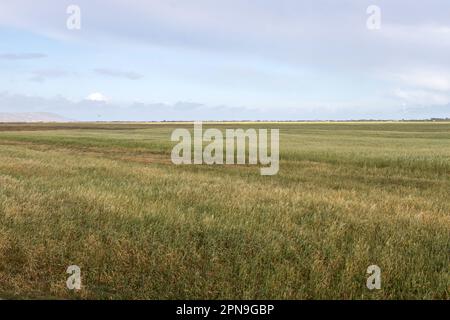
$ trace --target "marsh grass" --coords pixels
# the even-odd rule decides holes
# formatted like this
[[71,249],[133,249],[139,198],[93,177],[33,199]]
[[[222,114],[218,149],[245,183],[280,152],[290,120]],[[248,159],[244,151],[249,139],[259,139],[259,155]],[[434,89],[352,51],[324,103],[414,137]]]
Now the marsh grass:
[[[0,298],[200,299],[448,299],[450,278],[450,123],[369,123],[241,123],[209,124],[222,129],[236,127],[281,128],[280,173],[273,177],[261,176],[256,166],[175,166],[170,161],[170,134],[175,127],[193,128],[191,124],[72,124],[0,125]],[[82,290],[73,293],[66,288],[66,267],[72,264],[80,265],[82,272]],[[369,291],[366,287],[366,268],[372,264],[380,265],[382,272],[382,290]]]

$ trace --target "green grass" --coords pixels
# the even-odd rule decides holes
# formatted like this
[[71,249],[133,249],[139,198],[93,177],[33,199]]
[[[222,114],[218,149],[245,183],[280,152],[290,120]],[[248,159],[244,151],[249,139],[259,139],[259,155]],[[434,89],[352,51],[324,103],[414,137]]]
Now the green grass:
[[[258,166],[173,165],[170,160],[172,130],[179,127],[193,128],[191,123],[121,124],[0,124],[0,298],[203,299],[450,299],[450,122],[424,122],[398,123],[349,123],[232,123],[203,125],[224,129],[229,127],[280,128],[280,172],[274,176],[261,176]],[[73,293],[66,288],[66,268],[73,264],[80,265],[82,273],[82,290]],[[381,267],[382,289],[371,291],[366,288],[366,268],[373,263]]]

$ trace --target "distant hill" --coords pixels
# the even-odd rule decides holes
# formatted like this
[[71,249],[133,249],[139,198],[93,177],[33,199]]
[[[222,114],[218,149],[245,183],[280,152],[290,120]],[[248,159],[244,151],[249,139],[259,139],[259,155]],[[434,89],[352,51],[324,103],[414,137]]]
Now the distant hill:
[[63,117],[56,114],[43,112],[38,112],[16,113],[0,113],[0,122],[68,122],[72,120]]

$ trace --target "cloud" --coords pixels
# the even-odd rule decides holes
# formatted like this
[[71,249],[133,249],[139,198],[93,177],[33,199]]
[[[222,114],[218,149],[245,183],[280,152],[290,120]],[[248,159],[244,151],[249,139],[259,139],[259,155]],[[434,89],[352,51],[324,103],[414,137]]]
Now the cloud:
[[[156,121],[169,120],[178,121],[201,120],[334,120],[357,119],[420,119],[436,117],[448,117],[450,113],[450,104],[440,105],[414,106],[383,108],[375,107],[363,110],[355,107],[333,107],[325,105],[307,108],[286,108],[280,107],[275,110],[226,106],[211,106],[200,103],[188,102],[179,102],[174,104],[160,103],[137,103],[122,105],[111,102],[105,103],[103,99],[86,99],[79,101],[70,100],[61,96],[51,97],[42,97],[0,92],[0,112],[45,112],[57,114],[65,118],[83,121]],[[412,98],[417,99],[421,94],[408,92],[399,92],[400,98]],[[432,102],[444,103],[444,101],[432,98]],[[430,98],[422,94],[422,98],[426,99]]]
[[103,68],[99,68],[94,70],[95,73],[105,76],[112,77],[123,78],[131,80],[135,80],[143,78],[143,75],[130,71],[125,71],[110,69]]
[[106,96],[101,93],[97,92],[89,94],[86,98],[86,100],[97,102],[107,102],[109,100]]
[[102,2],[80,0],[76,2],[81,8],[81,15],[89,18],[83,19],[81,33],[70,32],[61,26],[61,12],[65,12],[65,1],[57,4],[51,0],[41,0],[39,7],[29,7],[30,0],[17,0],[1,3],[0,22],[8,26],[18,27],[58,39],[72,37],[82,41],[96,41],[120,43],[138,43],[142,45],[174,47],[224,53],[251,54],[266,58],[282,60],[297,64],[312,63],[329,66],[359,67],[369,64],[387,64],[385,57],[389,56],[392,63],[400,63],[406,60],[420,60],[428,56],[448,64],[448,51],[450,44],[450,26],[448,20],[450,2],[441,0],[430,0],[424,3],[407,0],[385,1],[379,4],[382,12],[381,30],[371,31],[366,29],[367,8],[374,1],[364,0],[343,0],[338,3],[334,0],[308,1],[287,0],[279,1],[261,1],[256,5],[250,1],[234,0],[223,1],[195,0],[190,1],[180,0],[167,1],[157,0],[121,0],[109,1],[107,13]]
[[39,59],[47,57],[47,55],[40,53],[3,53],[5,54],[0,54],[0,59],[9,60],[24,60]]
[[428,68],[428,69],[409,71],[393,74],[393,78],[398,80],[405,85],[413,87],[426,89],[438,91],[450,91],[450,73],[443,70],[438,71]]
[[4,113],[0,112],[0,122],[66,122],[70,121],[70,120],[55,114],[49,113],[31,112],[33,113]]
[[36,70],[32,72],[32,76],[29,80],[35,82],[39,82],[41,83],[48,79],[53,78],[59,78],[68,76],[70,74],[66,71],[57,69],[44,69],[40,70]]
[[395,71],[384,72],[383,78],[395,89],[391,90],[389,95],[399,102],[403,106],[418,108],[430,107],[431,109],[435,106],[445,106],[450,104],[450,73],[448,68],[438,68],[433,65],[426,65],[412,67]]
[[426,90],[412,90],[396,89],[393,93],[394,96],[400,99],[403,103],[416,106],[437,106],[448,105],[450,102],[450,93],[445,93],[437,92]]
[[[152,83],[159,100],[188,99],[218,103],[273,106],[272,113],[257,112],[253,115],[226,106],[213,115],[210,108],[203,107],[179,109],[172,105],[157,106],[152,104],[125,106],[122,114],[125,118],[166,116],[170,118],[202,116],[199,110],[205,112],[205,117],[221,115],[225,118],[285,117],[300,118],[363,117],[374,114],[380,117],[396,117],[403,103],[413,106],[429,106],[431,113],[434,105],[446,105],[450,89],[450,24],[448,18],[450,2],[445,0],[413,1],[408,0],[378,1],[382,12],[381,30],[371,31],[366,28],[367,7],[374,2],[370,0],[332,0],[310,1],[286,0],[279,1],[263,0],[256,4],[251,1],[170,0],[116,0],[108,2],[108,11],[102,1],[77,0],[77,4],[81,7],[82,29],[76,32],[66,30],[64,21],[67,1],[41,0],[38,6],[30,6],[31,0],[1,1],[0,8],[0,26],[46,36],[65,48],[67,43],[79,46],[74,63],[83,66],[100,76],[131,80],[143,78],[141,74],[129,70],[136,70],[146,75],[149,84],[139,81],[123,87],[122,96],[152,99],[147,89]],[[99,76],[86,79],[85,87],[76,93],[81,98],[87,93],[85,88],[99,88]],[[327,101],[348,102],[346,106],[330,103],[330,108],[336,107],[336,111],[311,105],[326,105]],[[376,77],[381,70],[398,70],[388,78]],[[33,81],[44,81],[53,75],[34,75]],[[97,68],[96,59],[114,68]],[[112,118],[121,113],[109,103]],[[281,112],[282,104],[292,106],[292,111]],[[383,102],[378,111],[370,108],[378,101]],[[101,99],[83,100],[83,104],[105,101]],[[19,56],[9,54],[2,59],[17,59]],[[108,82],[110,93],[116,83]],[[279,67],[290,72],[274,72]],[[355,106],[357,102],[364,99],[364,103]],[[87,64],[86,57],[95,64]],[[58,57],[63,51],[51,56]]]

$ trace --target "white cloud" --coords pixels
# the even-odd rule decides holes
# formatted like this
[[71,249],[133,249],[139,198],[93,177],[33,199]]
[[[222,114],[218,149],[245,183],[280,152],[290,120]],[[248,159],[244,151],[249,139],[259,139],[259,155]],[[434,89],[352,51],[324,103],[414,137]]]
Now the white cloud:
[[86,100],[97,102],[107,102],[109,99],[104,95],[103,94],[98,92],[96,92],[89,94],[86,98]]
[[40,70],[36,70],[32,72],[32,76],[29,81],[38,82],[43,82],[48,79],[51,78],[59,78],[68,76],[69,74],[67,71],[58,69],[44,69]]
[[372,107],[363,109],[341,106],[335,108],[330,106],[320,105],[306,109],[280,107],[275,110],[271,109],[246,108],[238,107],[205,105],[200,103],[182,102],[173,104],[159,103],[136,103],[129,105],[121,105],[111,102],[107,106],[102,102],[89,100],[73,101],[61,96],[49,97],[30,96],[5,92],[0,92],[0,112],[12,113],[45,112],[59,115],[65,118],[83,121],[123,121],[200,120],[302,120],[330,119],[334,120],[357,119],[421,119],[435,117],[447,117],[450,113],[450,104],[444,105],[431,105],[432,102],[441,102],[450,101],[450,97],[434,97],[422,92],[398,91],[399,98],[415,101],[421,99],[428,104],[422,106],[405,104],[404,108],[395,107],[389,108]]
[[450,94],[446,93],[437,92],[426,90],[411,90],[397,89],[393,92],[395,97],[401,99],[405,103],[412,105],[433,106],[437,106],[448,105],[450,102]]
[[[98,75],[133,80],[143,77],[137,71],[146,75],[145,81],[136,81],[120,93],[129,100],[139,97],[145,101],[155,99],[169,102],[173,99],[207,101],[212,104],[223,104],[277,107],[285,105],[292,106],[293,112],[286,115],[293,118],[331,117],[340,112],[340,117],[361,117],[357,110],[371,110],[368,102],[353,107],[361,97],[373,104],[381,92],[390,94],[383,108],[395,109],[401,103],[424,106],[443,105],[449,101],[450,89],[450,73],[441,70],[450,70],[450,29],[448,19],[450,2],[442,0],[430,0],[425,3],[403,0],[382,3],[382,29],[375,32],[367,30],[366,25],[368,2],[357,0],[326,0],[313,2],[292,0],[251,2],[239,0],[218,1],[202,0],[183,1],[143,0],[115,0],[108,3],[106,12],[102,1],[77,0],[82,10],[82,29],[78,32],[69,31],[65,26],[67,1],[41,0],[38,7],[31,5],[31,0],[10,1],[0,1],[0,26],[12,27],[16,30],[28,30],[52,39],[72,41],[82,49],[74,62],[74,67],[82,65]],[[111,92],[117,84],[98,77],[87,78],[81,89],[65,84],[68,79],[61,79],[61,87],[48,88],[45,94],[56,92],[83,97],[87,89],[105,87]],[[299,113],[293,109],[299,106],[327,105],[326,101],[349,101],[331,114],[319,106],[314,113]],[[59,55],[48,52],[50,58],[36,61],[14,61],[15,66],[42,62],[39,68],[51,68]],[[109,99],[101,93],[93,92],[82,102],[88,105],[100,106]],[[33,73],[33,82],[65,76],[57,72],[48,70]],[[40,54],[0,54],[2,60],[19,60],[43,58]],[[373,70],[398,70],[383,79],[374,79]],[[230,68],[235,61],[246,66],[248,60],[265,62],[255,64],[256,68]],[[264,72],[279,64],[283,64],[294,73]],[[99,59],[102,63],[111,63],[112,69],[94,69]],[[138,110],[153,117],[154,106],[145,106]],[[161,84],[150,94],[146,89],[161,78]],[[88,65],[84,59],[88,52],[94,63]],[[159,56],[159,47],[163,47],[169,54]],[[187,83],[179,89],[175,85],[182,79]],[[270,115],[282,117],[276,108]],[[114,112],[112,101],[105,110]],[[161,64],[157,69],[146,60]],[[141,67],[139,56],[147,57]],[[243,118],[252,116],[240,113],[235,116]],[[91,55],[91,49],[98,49],[98,55]],[[223,72],[214,72],[215,65],[219,69],[222,65]],[[4,89],[15,90],[19,88],[12,86]],[[433,64],[435,68],[420,67]],[[351,111],[341,111],[347,106]],[[234,62],[224,65],[223,61]]]
[[396,88],[390,90],[390,96],[399,101],[402,105],[428,107],[443,106],[450,104],[450,72],[445,68],[438,68],[433,65],[422,65],[408,68],[406,67],[396,71],[384,72],[381,78],[389,83],[391,87]]
[[381,33],[381,36],[406,43],[412,43],[434,45],[441,47],[450,45],[450,26],[443,24],[422,24],[418,25],[410,24],[386,24],[382,27],[385,32]]
[[402,84],[413,87],[438,91],[450,91],[450,73],[442,70],[438,71],[431,69],[424,69],[422,70],[408,71],[400,73],[396,73],[392,74],[393,78],[400,81]]
[[112,77],[123,78],[131,80],[136,80],[140,79],[144,76],[140,74],[132,71],[126,71],[111,69],[103,68],[99,68],[94,70],[95,73],[105,76]]
[[0,59],[11,60],[24,60],[39,59],[47,57],[47,55],[40,53],[3,53],[5,54],[0,54]]

